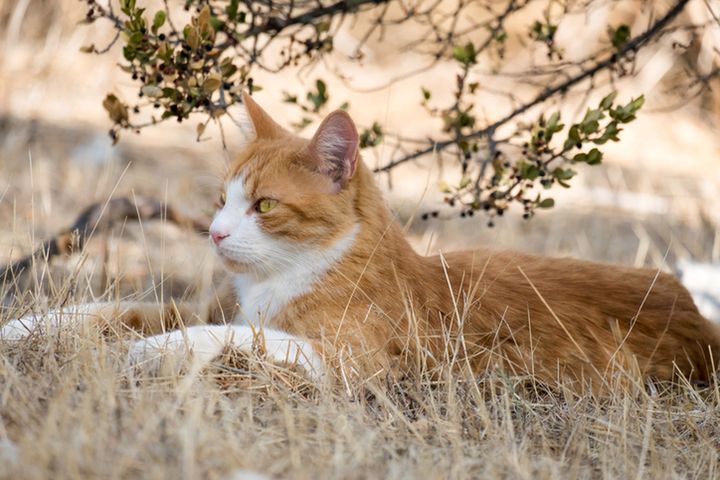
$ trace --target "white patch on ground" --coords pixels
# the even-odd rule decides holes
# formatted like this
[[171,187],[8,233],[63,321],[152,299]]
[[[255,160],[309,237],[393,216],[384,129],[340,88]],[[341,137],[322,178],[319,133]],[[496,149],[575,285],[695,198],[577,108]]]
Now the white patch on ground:
[[5,467],[10,466],[14,466],[18,464],[20,459],[20,453],[19,449],[15,443],[11,440],[7,438],[0,438],[0,465]]
[[270,480],[271,477],[261,473],[246,469],[238,469],[223,477],[223,480]]
[[680,260],[677,265],[680,277],[682,282],[690,292],[698,307],[701,313],[708,318],[716,322],[720,323],[720,264],[713,264]]

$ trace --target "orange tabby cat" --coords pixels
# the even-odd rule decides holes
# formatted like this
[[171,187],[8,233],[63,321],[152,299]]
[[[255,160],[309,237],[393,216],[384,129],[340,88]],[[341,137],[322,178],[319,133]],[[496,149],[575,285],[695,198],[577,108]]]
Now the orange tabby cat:
[[[679,373],[697,381],[709,381],[720,357],[719,329],[700,315],[687,290],[673,276],[646,269],[637,269],[485,249],[427,257],[414,253],[384,202],[371,172],[359,158],[357,131],[350,117],[340,110],[329,115],[311,140],[302,139],[283,129],[248,96],[244,97],[253,139],[230,166],[210,233],[216,249],[230,272],[231,289],[205,320],[194,317],[191,306],[168,307],[160,317],[157,306],[120,305],[80,306],[81,311],[116,319],[148,333],[180,323],[204,323],[143,339],[131,347],[132,361],[184,360],[188,354],[203,364],[219,354],[227,343],[249,350],[261,329],[267,354],[273,361],[296,362],[314,377],[342,369],[369,375],[379,372],[409,372],[446,365],[450,362],[481,372],[496,365],[516,374],[531,374],[547,383],[559,380],[604,385],[618,369],[667,380]],[[13,322],[3,329],[4,337],[17,337],[21,325]],[[232,325],[214,325],[224,316]]]

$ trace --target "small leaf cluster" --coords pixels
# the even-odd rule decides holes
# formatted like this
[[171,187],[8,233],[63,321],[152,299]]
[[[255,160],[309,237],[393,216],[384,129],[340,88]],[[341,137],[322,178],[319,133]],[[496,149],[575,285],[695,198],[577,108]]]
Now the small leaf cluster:
[[[559,112],[552,113],[548,118],[541,114],[536,122],[525,126],[525,137],[519,155],[512,155],[513,148],[502,149],[496,146],[495,153],[487,161],[491,168],[489,176],[482,165],[469,170],[465,167],[457,184],[452,185],[444,181],[440,183],[439,189],[445,196],[445,203],[452,207],[459,207],[461,217],[473,216],[473,212],[480,210],[487,212],[490,226],[494,225],[494,217],[501,216],[514,203],[522,205],[524,218],[531,218],[538,209],[552,208],[555,204],[554,198],[546,196],[544,192],[556,185],[569,189],[571,180],[577,173],[573,167],[578,164],[597,165],[602,162],[603,154],[599,147],[610,141],[617,142],[623,125],[633,121],[644,102],[642,95],[624,104],[615,104],[617,93],[612,92],[601,100],[597,108],[589,108],[581,120],[568,126],[563,123]],[[502,142],[512,148],[512,140]],[[458,144],[458,148],[462,153],[465,147]]]
[[364,128],[361,132],[359,138],[359,144],[361,149],[369,148],[377,146],[381,144],[384,139],[384,135],[382,126],[375,120],[372,125],[368,128]]
[[[302,110],[303,115],[300,121],[291,124],[298,131],[302,130],[313,122],[313,117],[319,117],[325,110],[328,105],[330,98],[326,82],[320,78],[315,81],[314,89],[307,90],[304,101],[300,100],[298,96],[283,90],[284,102],[298,106]],[[339,108],[347,109],[349,105],[346,103]]]
[[631,30],[629,26],[625,24],[622,24],[616,28],[611,28],[609,32],[611,43],[615,50],[620,51],[627,43],[631,37]]
[[[299,107],[303,114],[301,120],[291,124],[297,131],[301,131],[309,125],[315,120],[319,120],[328,113],[329,107],[330,94],[326,82],[318,78],[315,82],[314,87],[308,90],[305,95],[304,101],[297,95],[283,91],[284,102]],[[381,144],[384,139],[384,134],[382,125],[375,120],[370,127],[361,129],[359,136],[359,147],[363,149],[375,147]],[[349,110],[349,103],[346,101],[336,108],[343,110]]]
[[[192,14],[185,25],[174,25],[166,8],[150,11],[139,6],[136,0],[120,0],[118,12],[93,0],[87,0],[88,7],[87,21],[105,18],[112,21],[118,31],[118,38],[122,44],[123,61],[120,68],[128,74],[137,86],[135,101],[126,101],[117,94],[108,94],[103,103],[113,124],[110,134],[114,142],[118,141],[120,130],[129,129],[138,132],[145,127],[170,119],[182,122],[195,113],[205,114],[205,120],[197,125],[198,137],[202,134],[208,122],[226,115],[228,107],[241,101],[242,90],[256,91],[260,89],[250,73],[259,60],[260,53],[251,51],[243,55],[244,50],[235,48],[249,36],[259,37],[281,29],[289,14],[278,9],[238,0],[184,0],[184,8]],[[296,63],[301,56],[311,57],[317,53],[332,51],[332,38],[329,21],[317,21],[304,32],[304,39],[294,35],[287,40],[287,47],[280,52],[282,59],[281,68]],[[315,91],[308,93],[309,109],[316,113],[328,102],[328,97],[324,82],[318,80]],[[81,48],[86,53],[100,53],[94,45]],[[262,24],[251,23],[251,15],[264,20]]]
[[542,20],[544,21],[536,20],[531,26],[528,35],[533,41],[543,44],[547,47],[547,57],[550,59],[556,57],[560,60],[564,59],[563,58],[562,50],[556,45],[555,36],[558,28],[557,24],[552,22],[548,19]]

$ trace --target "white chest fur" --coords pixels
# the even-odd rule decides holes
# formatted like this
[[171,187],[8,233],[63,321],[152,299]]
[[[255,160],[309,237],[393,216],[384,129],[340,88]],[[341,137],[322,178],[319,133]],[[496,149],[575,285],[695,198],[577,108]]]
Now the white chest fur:
[[260,277],[255,274],[240,274],[235,276],[235,286],[241,310],[234,323],[250,323],[257,326],[261,325],[273,327],[272,319],[279,313],[294,299],[305,294],[310,293],[316,282],[322,278],[334,264],[338,262],[350,248],[359,230],[357,224],[327,249],[301,248],[294,250],[285,261],[286,268],[276,274]]

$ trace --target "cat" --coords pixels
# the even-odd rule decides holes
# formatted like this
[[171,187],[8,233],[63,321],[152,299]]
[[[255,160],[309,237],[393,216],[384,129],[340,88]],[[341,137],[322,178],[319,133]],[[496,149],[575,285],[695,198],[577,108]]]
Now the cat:
[[[720,329],[700,315],[689,293],[674,276],[653,270],[607,265],[566,258],[545,258],[518,252],[487,249],[424,257],[413,251],[385,203],[370,170],[360,159],[357,130],[350,116],[342,110],[327,115],[311,140],[300,138],[282,127],[248,95],[243,96],[251,139],[230,165],[209,232],[212,244],[230,274],[217,303],[202,319],[191,305],[180,304],[163,306],[125,303],[77,307],[85,318],[104,318],[106,329],[124,325],[151,335],[131,344],[129,358],[134,365],[147,363],[150,370],[191,361],[202,367],[220,354],[227,345],[249,352],[260,343],[268,361],[293,365],[313,379],[333,374],[351,375],[404,374],[453,366],[467,368],[478,375],[493,367],[549,383],[561,381],[592,388],[606,386],[619,371],[668,381],[679,374],[695,382],[711,381],[720,353]],[[34,316],[6,324],[1,335],[6,338],[22,338]],[[78,311],[50,314],[55,319]]]

